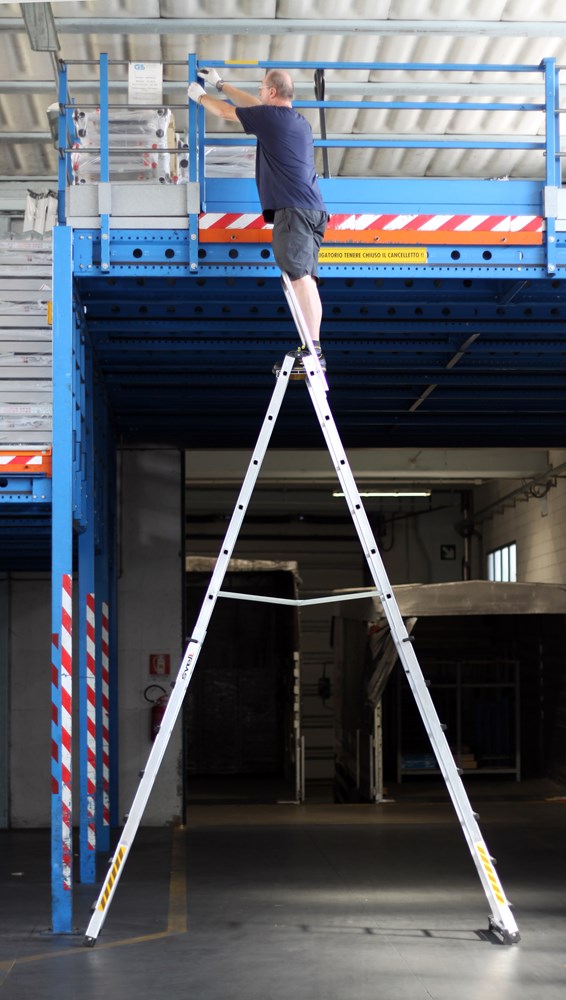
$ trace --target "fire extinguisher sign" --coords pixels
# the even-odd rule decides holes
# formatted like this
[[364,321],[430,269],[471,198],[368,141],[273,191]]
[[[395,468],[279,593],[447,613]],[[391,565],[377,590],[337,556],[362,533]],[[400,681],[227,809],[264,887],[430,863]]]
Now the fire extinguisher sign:
[[168,676],[170,673],[170,653],[154,653],[149,655],[149,672],[151,676]]

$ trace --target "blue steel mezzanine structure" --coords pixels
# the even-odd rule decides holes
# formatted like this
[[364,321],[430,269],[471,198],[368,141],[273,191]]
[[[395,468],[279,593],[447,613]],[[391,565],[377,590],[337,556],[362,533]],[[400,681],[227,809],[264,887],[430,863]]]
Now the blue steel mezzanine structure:
[[[54,234],[53,389],[53,461],[51,509],[52,541],[54,720],[53,724],[52,883],[54,932],[68,933],[72,924],[72,866],[69,862],[70,826],[64,788],[72,781],[64,766],[64,682],[61,654],[64,613],[61,580],[75,573],[80,637],[80,880],[95,882],[95,852],[108,850],[109,824],[116,825],[117,777],[115,666],[115,503],[116,455],[121,443],[207,447],[252,446],[272,388],[271,367],[294,345],[295,335],[271,252],[269,231],[262,227],[253,177],[207,175],[205,150],[225,147],[228,172],[231,151],[252,141],[240,135],[206,138],[204,111],[192,104],[181,114],[187,125],[187,175],[184,183],[127,184],[114,169],[124,151],[110,148],[108,121],[116,113],[108,58],[100,57],[100,146],[80,153],[101,158],[97,183],[77,184],[72,172],[76,141],[70,63],[60,66],[59,224]],[[346,447],[562,446],[565,437],[566,317],[566,205],[561,187],[559,71],[552,59],[539,66],[296,64],[288,69],[311,69],[319,74],[332,69],[382,69],[397,73],[400,91],[404,72],[426,71],[534,74],[542,81],[539,103],[418,102],[418,107],[531,111],[545,114],[545,135],[528,142],[412,138],[394,144],[409,148],[532,149],[541,161],[535,179],[499,180],[324,176],[320,183],[332,217],[322,255],[323,344],[328,363],[333,408]],[[298,390],[274,435],[275,446],[319,446],[319,436],[303,392]],[[100,621],[103,602],[110,608],[110,786],[104,789]],[[96,713],[92,714],[87,684],[86,594],[96,594]],[[325,110],[340,107],[413,109],[416,102],[332,101],[298,101],[295,106]],[[316,140],[319,149],[389,147],[392,140],[359,138]],[[187,78],[196,79],[199,63],[190,55]],[[104,824],[104,795],[110,795],[111,814]]]

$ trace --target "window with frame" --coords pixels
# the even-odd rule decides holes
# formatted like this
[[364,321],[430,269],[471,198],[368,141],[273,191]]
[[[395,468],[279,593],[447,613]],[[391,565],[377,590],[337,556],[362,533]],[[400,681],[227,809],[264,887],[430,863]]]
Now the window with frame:
[[498,548],[491,551],[487,554],[487,577],[489,581],[502,582],[516,582],[516,543],[512,542],[507,545]]

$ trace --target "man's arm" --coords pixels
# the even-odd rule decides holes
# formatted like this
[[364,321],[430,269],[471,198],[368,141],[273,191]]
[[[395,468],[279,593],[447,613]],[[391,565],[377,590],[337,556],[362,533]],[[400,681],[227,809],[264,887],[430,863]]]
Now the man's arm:
[[[248,107],[257,105],[261,103],[258,97],[249,94],[223,80],[217,70],[213,67],[204,67],[199,70],[199,75],[204,82],[226,95],[233,104],[238,107]],[[227,114],[220,110],[217,106],[218,102],[213,100],[213,105],[204,104],[205,108],[217,116],[225,118],[228,120],[238,120],[228,112]]]
[[229,83],[220,80],[220,91],[227,96],[233,104],[239,107],[251,107],[262,103],[256,96],[243,91]]
[[238,122],[239,120],[236,113],[236,108],[231,104],[226,101],[212,97],[205,93],[199,97],[198,103],[203,105],[205,109],[215,116],[227,121]]
[[[193,83],[189,85],[188,94],[189,98],[204,106],[205,109],[217,117],[227,121],[239,122],[235,106],[229,102],[209,96],[199,84]],[[232,97],[232,93],[248,98],[243,92],[232,86],[223,84],[221,88],[223,93],[226,87],[227,96]],[[257,99],[253,98],[249,98],[246,106],[258,105],[262,103]],[[244,106],[242,102],[237,106]]]

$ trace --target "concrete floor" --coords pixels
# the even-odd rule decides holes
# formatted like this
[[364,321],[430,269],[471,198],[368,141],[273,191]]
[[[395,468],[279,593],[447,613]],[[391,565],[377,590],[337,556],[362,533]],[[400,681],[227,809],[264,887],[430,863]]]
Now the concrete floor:
[[46,831],[1,832],[0,993],[2,1000],[156,1000],[160,997],[205,1000],[469,1000],[563,1000],[566,994],[566,792],[548,783],[541,790],[508,786],[500,793],[469,789],[486,842],[498,861],[498,872],[513,906],[523,940],[517,946],[501,946],[487,932],[488,906],[451,806],[430,788],[400,789],[396,801],[378,806],[191,804],[185,830],[142,829],[138,836],[96,948],[83,948],[83,935],[97,887],[75,887],[76,936],[50,936],[49,838]]

